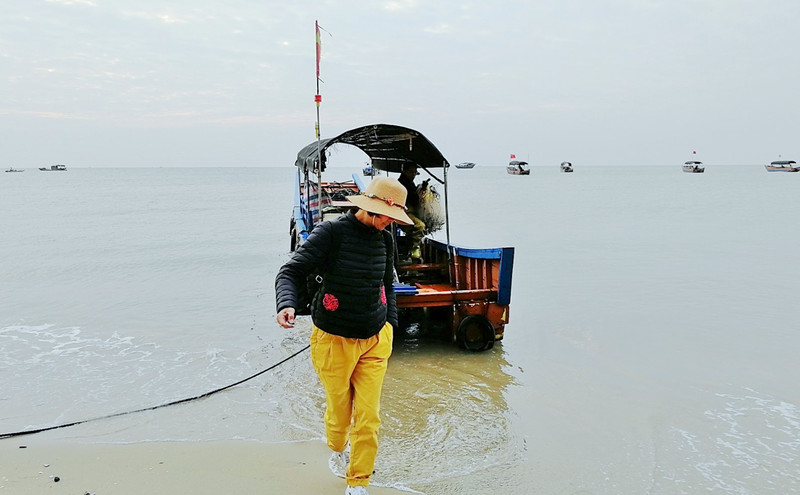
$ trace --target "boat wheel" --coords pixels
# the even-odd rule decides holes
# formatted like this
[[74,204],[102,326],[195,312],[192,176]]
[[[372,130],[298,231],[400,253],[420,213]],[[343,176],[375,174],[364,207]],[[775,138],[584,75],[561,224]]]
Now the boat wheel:
[[456,334],[456,340],[459,346],[465,349],[473,351],[481,351],[493,348],[495,335],[494,329],[488,319],[481,315],[468,315],[459,324]]

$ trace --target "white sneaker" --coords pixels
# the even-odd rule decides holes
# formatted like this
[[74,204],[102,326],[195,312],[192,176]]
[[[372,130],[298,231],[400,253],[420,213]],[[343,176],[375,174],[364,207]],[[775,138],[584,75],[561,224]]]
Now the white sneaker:
[[[346,478],[346,473],[350,458],[350,445],[348,443],[343,452],[333,452],[328,461],[330,469],[335,476],[342,478]],[[360,492],[352,492],[356,494]]]
[[348,486],[345,492],[345,495],[369,495],[365,487],[363,486]]

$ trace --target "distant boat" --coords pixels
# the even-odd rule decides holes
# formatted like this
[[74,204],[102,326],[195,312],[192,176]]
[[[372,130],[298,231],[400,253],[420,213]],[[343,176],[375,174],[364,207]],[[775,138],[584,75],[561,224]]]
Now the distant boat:
[[530,175],[530,170],[527,162],[523,161],[511,160],[507,166],[507,173],[514,175]]
[[769,172],[796,172],[800,171],[800,167],[796,167],[796,161],[790,160],[773,161],[769,165],[765,165],[766,170]]
[[39,170],[42,171],[66,171],[66,165],[60,164],[56,165],[54,165],[49,168],[44,167],[40,167]]
[[373,177],[381,175],[381,170],[378,168],[368,163],[362,170],[362,172],[364,176]]
[[573,172],[573,168],[571,162],[565,161],[560,163],[560,168],[561,172]]
[[688,161],[684,163],[682,168],[683,172],[694,173],[704,173],[704,167],[702,166],[702,162],[698,161]]
[[456,168],[463,169],[470,169],[474,167],[476,163],[470,162],[463,162],[456,165],[455,166]]
[[24,170],[15,169],[12,167],[8,168],[10,169],[5,170],[5,172],[24,172]]

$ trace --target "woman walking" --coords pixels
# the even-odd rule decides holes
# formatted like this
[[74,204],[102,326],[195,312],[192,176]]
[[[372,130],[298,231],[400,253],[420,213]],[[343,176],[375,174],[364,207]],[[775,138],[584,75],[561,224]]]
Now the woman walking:
[[397,310],[393,286],[393,246],[391,234],[385,230],[393,221],[407,225],[414,224],[406,212],[406,188],[394,178],[380,177],[372,180],[364,193],[346,198],[358,208],[317,226],[281,268],[276,277],[276,295],[277,321],[283,328],[291,328],[306,289],[306,282],[311,274],[321,274],[322,281],[311,302],[312,331],[311,338],[311,359],[326,393],[326,408],[324,418],[327,444],[333,451],[330,462],[333,470],[340,469],[347,482],[346,495],[365,495],[377,456],[380,400],[382,385],[392,348],[393,332],[397,325]]

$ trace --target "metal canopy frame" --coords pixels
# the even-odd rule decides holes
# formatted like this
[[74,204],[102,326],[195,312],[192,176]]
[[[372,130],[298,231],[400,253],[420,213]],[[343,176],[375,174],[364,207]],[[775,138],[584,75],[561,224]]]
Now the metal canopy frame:
[[[437,148],[420,132],[406,127],[389,124],[372,124],[352,129],[334,137],[315,141],[302,148],[298,153],[295,165],[305,173],[319,173],[326,170],[328,149],[338,143],[351,145],[359,149],[369,156],[373,167],[389,172],[401,173],[405,164],[414,164],[426,170],[434,168],[448,168],[450,164]],[[438,182],[444,182],[437,178]]]

